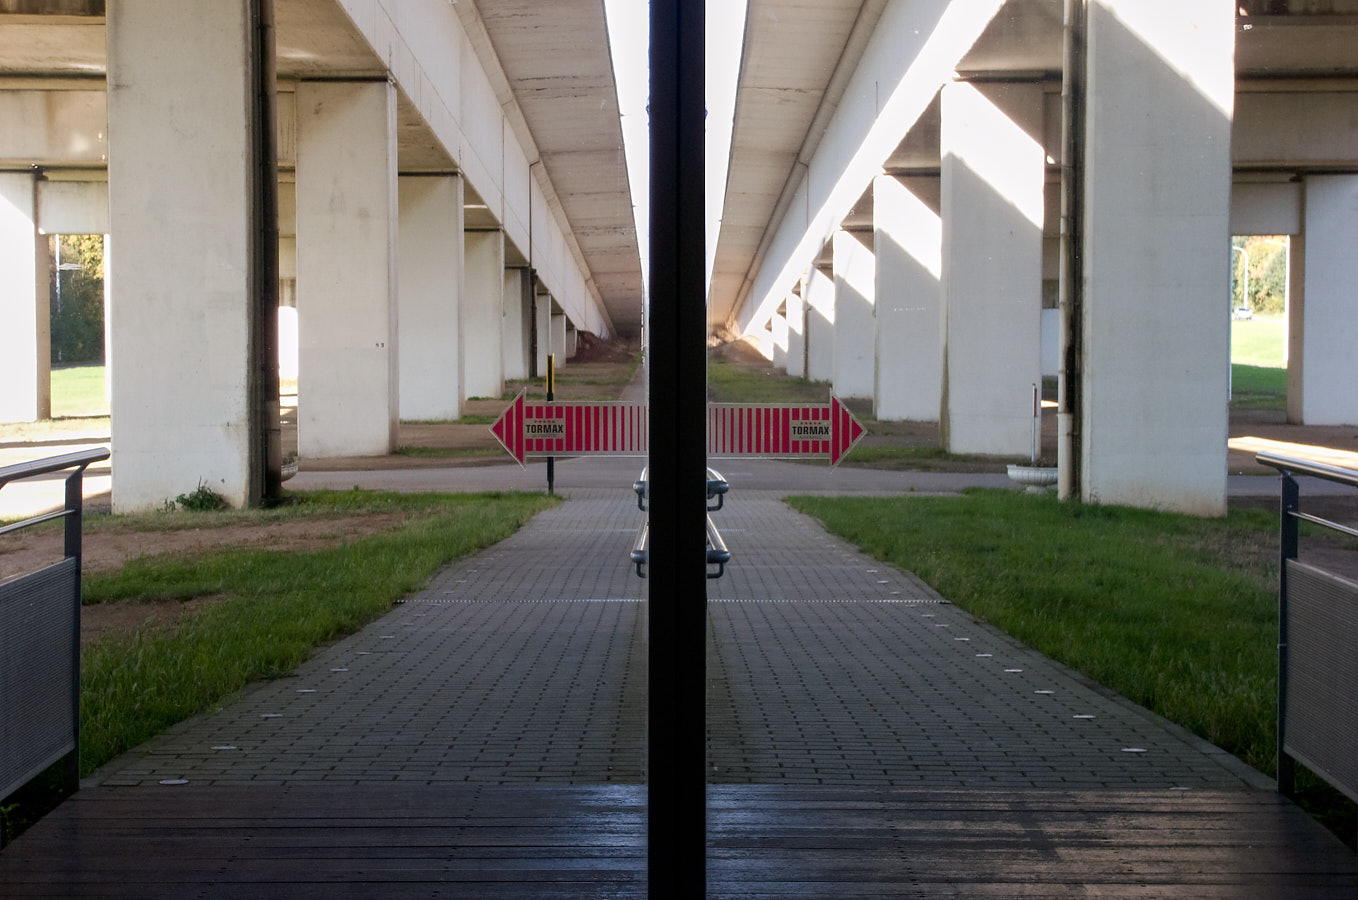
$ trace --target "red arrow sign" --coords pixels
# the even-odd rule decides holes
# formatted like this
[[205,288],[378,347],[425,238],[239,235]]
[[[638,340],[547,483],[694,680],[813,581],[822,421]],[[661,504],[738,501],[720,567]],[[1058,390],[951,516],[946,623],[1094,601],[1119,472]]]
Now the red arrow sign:
[[830,404],[786,405],[772,404],[738,404],[712,403],[708,405],[708,456],[714,458],[746,457],[755,456],[783,458],[829,458],[831,465],[837,465],[842,458],[867,432],[837,398],[832,398]]
[[[708,404],[708,454],[710,458],[762,457],[781,458],[827,458],[835,466],[867,431],[835,397],[829,404]],[[492,433],[521,465],[527,457],[598,455],[646,456],[649,427],[648,408],[643,404],[612,402],[574,403],[529,403],[522,392],[491,428]]]
[[597,455],[645,456],[648,431],[648,410],[645,404],[612,402],[568,403],[528,403],[522,391],[490,430],[521,465],[526,457]]

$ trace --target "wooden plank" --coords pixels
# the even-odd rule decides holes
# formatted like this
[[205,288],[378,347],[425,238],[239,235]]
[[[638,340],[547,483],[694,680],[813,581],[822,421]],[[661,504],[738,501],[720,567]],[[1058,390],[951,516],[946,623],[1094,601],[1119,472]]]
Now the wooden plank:
[[[460,897],[624,897],[644,895],[645,833],[640,788],[422,786],[288,789],[155,786],[82,791],[0,854],[0,886],[20,896],[177,896],[200,892],[244,896],[427,896],[452,889]],[[753,786],[711,790],[708,857],[710,897],[934,896],[962,892],[976,896],[1358,897],[1358,860],[1287,801],[1267,792],[1189,792],[937,791]]]

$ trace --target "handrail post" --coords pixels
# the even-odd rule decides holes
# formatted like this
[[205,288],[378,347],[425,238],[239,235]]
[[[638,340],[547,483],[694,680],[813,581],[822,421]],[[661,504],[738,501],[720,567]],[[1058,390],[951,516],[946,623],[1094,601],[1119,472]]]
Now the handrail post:
[[1295,791],[1295,762],[1285,753],[1288,675],[1288,563],[1298,557],[1299,537],[1299,521],[1295,515],[1299,510],[1299,485],[1290,472],[1282,471],[1281,476],[1279,592],[1278,599],[1277,751],[1277,791],[1291,797]]
[[79,789],[80,763],[80,730],[81,632],[83,551],[82,544],[83,522],[83,476],[87,463],[75,467],[65,479],[65,504],[67,512],[64,525],[64,555],[75,560],[75,573],[72,598],[74,623],[71,636],[72,681],[70,691],[71,719],[73,723],[74,747],[62,760],[63,789],[72,794]]

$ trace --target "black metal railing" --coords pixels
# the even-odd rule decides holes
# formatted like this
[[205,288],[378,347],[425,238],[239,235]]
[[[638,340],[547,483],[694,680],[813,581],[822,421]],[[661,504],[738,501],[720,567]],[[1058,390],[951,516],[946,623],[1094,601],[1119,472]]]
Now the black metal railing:
[[81,566],[84,469],[109,457],[108,449],[89,450],[0,468],[0,489],[15,481],[66,471],[64,504],[61,509],[0,526],[0,536],[46,522],[64,519],[64,552],[62,561],[0,582],[0,675],[0,798],[8,796],[51,765],[61,762],[65,790],[73,793],[79,786],[79,721]]
[[1299,476],[1307,476],[1358,488],[1358,470],[1264,452],[1257,454],[1256,460],[1281,472],[1281,516],[1278,665],[1278,791],[1291,795],[1295,790],[1295,764],[1299,762],[1358,802],[1358,651],[1358,580],[1300,560],[1300,523],[1305,522],[1358,539],[1358,529],[1301,510]]

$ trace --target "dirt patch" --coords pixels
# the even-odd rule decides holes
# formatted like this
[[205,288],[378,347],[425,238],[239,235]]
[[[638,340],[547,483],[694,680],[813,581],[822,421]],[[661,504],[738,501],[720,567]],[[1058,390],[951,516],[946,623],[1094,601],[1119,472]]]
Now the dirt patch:
[[567,365],[589,363],[626,363],[631,361],[639,348],[637,344],[616,340],[604,340],[591,333],[585,332],[577,332],[577,352],[567,361]]
[[184,601],[166,599],[137,602],[124,602],[83,607],[81,613],[81,646],[88,646],[110,633],[168,629],[205,608],[226,599],[225,595],[208,595]]
[[[83,538],[82,566],[85,573],[111,572],[140,557],[169,554],[187,556],[229,548],[260,548],[298,552],[324,549],[397,528],[409,518],[403,512],[335,517],[297,518],[278,522],[223,525],[218,527],[124,532],[95,528],[87,530]],[[188,601],[154,600],[85,606],[82,611],[82,644],[114,630],[134,630],[146,627],[168,627],[208,605],[223,599],[219,596],[203,596]],[[51,529],[37,534],[18,533],[0,540],[0,581],[59,562],[63,554],[61,531]]]

